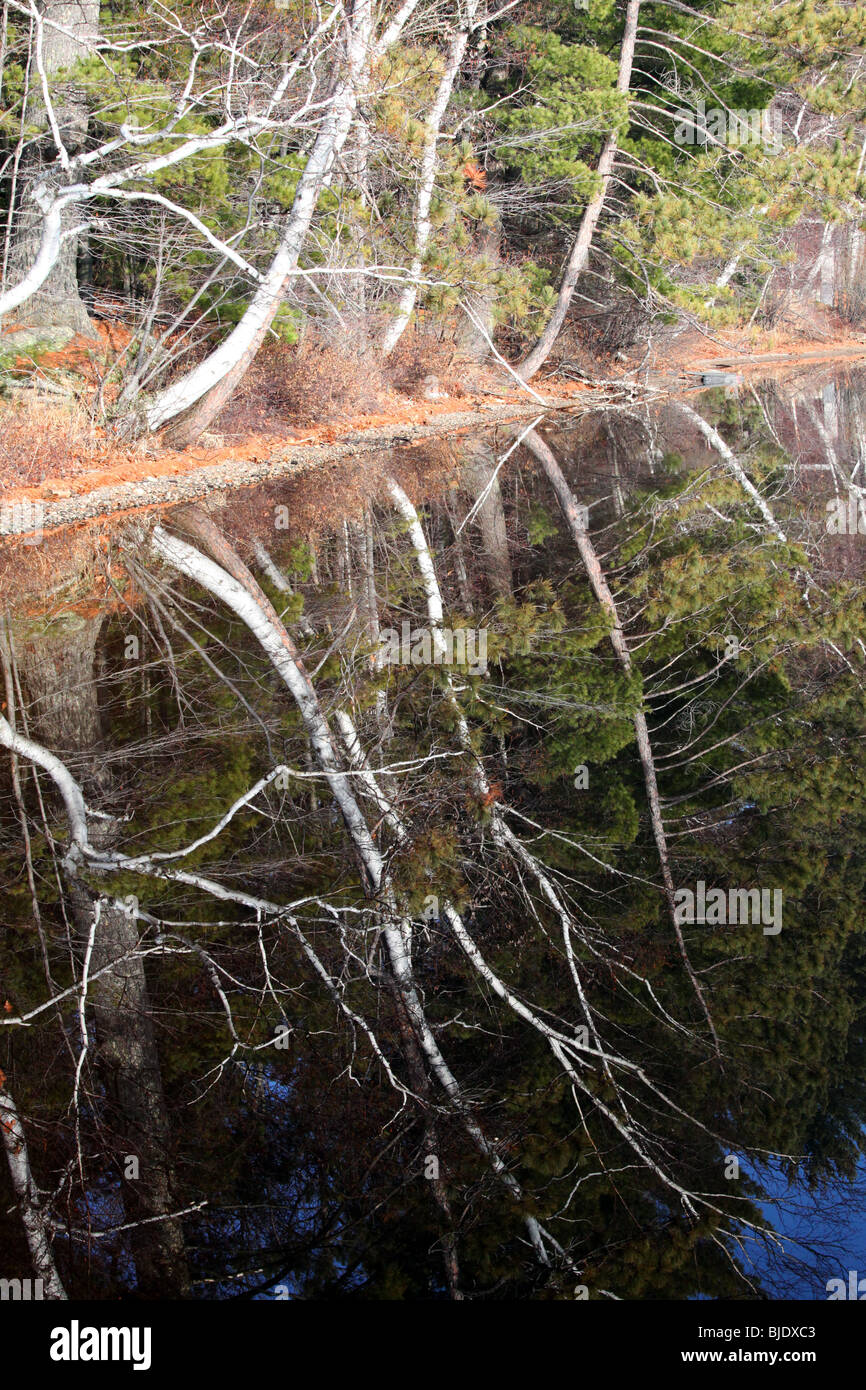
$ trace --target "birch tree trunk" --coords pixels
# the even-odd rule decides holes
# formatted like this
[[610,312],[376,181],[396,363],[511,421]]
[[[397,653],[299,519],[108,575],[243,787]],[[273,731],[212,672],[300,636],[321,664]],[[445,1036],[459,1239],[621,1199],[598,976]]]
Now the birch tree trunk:
[[438,162],[437,149],[441,128],[466,51],[471,31],[478,12],[480,0],[465,0],[465,11],[458,21],[459,26],[448,47],[444,68],[435,99],[426,123],[419,185],[414,220],[414,252],[407,283],[402,292],[395,317],[385,334],[382,346],[383,355],[387,357],[393,352],[410,321],[417,299],[426,250],[432,233],[431,208]]
[[[375,842],[337,750],[337,745],[292,638],[250,572],[201,508],[190,507],[174,514],[185,528],[207,544],[215,560],[157,526],[150,539],[154,553],[178,571],[197,582],[232,609],[259,642],[295,700],[317,762],[334,797],[361,866],[366,894],[381,904],[382,936],[393,981],[423,1060],[461,1118],[467,1132],[513,1198],[521,1200],[521,1189],[482,1131],[461,1086],[444,1057],[426,1015],[415,981],[411,955],[411,924],[399,906],[385,856]],[[525,1218],[531,1241],[542,1263],[547,1263],[539,1225],[533,1216]],[[449,1282],[454,1274],[453,1247],[446,1241]]]
[[0,1132],[13,1186],[18,1203],[36,1278],[43,1281],[45,1296],[51,1300],[67,1300],[67,1295],[55,1264],[49,1233],[37,1188],[33,1177],[25,1134],[15,1103],[7,1085],[4,1073],[0,1070]]
[[[511,831],[498,805],[491,806],[491,837],[501,851],[512,855],[535,881],[547,903],[559,919],[563,930],[563,944],[591,1041],[584,1045],[546,1020],[513,993],[488,965],[452,904],[446,901],[441,909],[461,947],[479,975],[519,1018],[530,1024],[545,1039],[576,1092],[581,1090],[590,1102],[611,1123],[646,1167],[679,1196],[690,1216],[703,1199],[685,1189],[653,1159],[617,1085],[613,1071],[622,1068],[631,1073],[639,1072],[642,1080],[650,1084],[655,1096],[678,1111],[677,1105],[658,1088],[652,1085],[640,1067],[604,1049],[571,946],[571,935],[578,925],[544,866]],[[434,648],[444,654],[443,603],[432,558],[417,512],[403,489],[392,478],[387,480],[390,495],[406,524],[421,576]],[[460,744],[471,761],[471,779],[478,794],[490,791],[482,763],[472,745],[470,732],[446,667],[442,670],[446,689],[454,714]],[[607,1081],[613,1086],[620,1110],[604,1103],[596,1090],[590,1092],[573,1059],[589,1052],[601,1061]],[[551,1238],[549,1232],[537,1225],[530,1239]]]
[[164,429],[167,444],[180,449],[194,442],[218,415],[245,374],[266,337],[284,298],[287,280],[296,269],[320,195],[349,134],[357,106],[359,84],[366,69],[373,33],[372,0],[354,0],[346,43],[346,76],[340,81],[297,186],[290,214],[276,255],[239,323],[223,342],[199,365],[157,395],[146,407],[146,426],[152,431]]
[[[80,296],[77,272],[78,235],[73,231],[81,219],[79,206],[73,201],[57,212],[59,250],[49,275],[16,315],[20,323],[39,332],[33,335],[60,341],[77,333],[87,334],[93,330],[86,308]],[[40,79],[36,71],[31,71],[31,89],[27,98],[27,122],[45,129],[44,139],[30,140],[21,160],[10,250],[4,279],[7,284],[21,281],[37,260],[43,244],[46,216],[31,195],[46,171],[62,168],[58,151],[49,130],[49,114],[38,86]],[[46,23],[34,32],[41,64],[47,79],[85,57],[98,30],[100,0],[39,0],[42,15],[71,31],[66,34]],[[73,155],[85,142],[89,120],[87,105],[71,83],[64,83],[62,99],[54,105],[52,114],[65,150]]]
[[[252,543],[257,563],[262,571],[278,591],[289,597],[294,596],[294,592],[290,584],[262,542],[257,539]],[[314,629],[306,614],[302,613],[296,625],[303,636],[314,636]]]
[[[618,148],[618,137],[615,131],[609,134],[604,142],[597,166],[599,190],[586,206],[564,274],[552,316],[532,351],[516,370],[525,382],[531,380],[545,363],[564,325],[579,278],[587,265],[594,235],[605,206],[610,181]],[[630,87],[641,0],[628,0],[625,27],[621,46],[619,69],[616,90],[624,95]]]
[[690,406],[683,401],[675,400],[671,403],[696,427],[710,445],[719,454],[729,471],[756,506],[768,528],[780,542],[785,543],[786,537],[776,520],[769,506],[748,477],[735,455],[715,428]]

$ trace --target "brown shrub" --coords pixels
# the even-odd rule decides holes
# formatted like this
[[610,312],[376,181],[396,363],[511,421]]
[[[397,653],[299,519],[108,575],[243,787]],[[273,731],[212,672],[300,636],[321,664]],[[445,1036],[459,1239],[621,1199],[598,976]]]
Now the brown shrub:
[[33,391],[25,391],[15,400],[0,403],[0,488],[7,489],[23,486],[34,486],[51,476],[70,476],[101,465],[108,458],[110,450],[106,440],[94,427],[85,410],[73,402],[53,403]]
[[459,360],[453,343],[440,340],[434,336],[409,329],[402,336],[388,364],[389,376],[394,388],[402,394],[417,397],[425,378],[432,375],[436,377],[442,390],[449,396],[460,397],[466,395],[466,383],[474,365]]
[[387,384],[379,362],[369,349],[327,344],[310,336],[301,344],[268,346],[261,351],[214,427],[228,438],[242,438],[250,434],[291,434],[295,428],[346,419],[354,414],[374,412],[381,408],[387,397]]
[[327,342],[311,332],[300,345],[274,345],[263,348],[214,427],[226,439],[238,440],[253,434],[290,435],[300,427],[343,422],[358,415],[378,413],[400,405],[399,396],[419,399],[425,378],[434,374],[443,392],[458,399],[466,394],[468,364],[457,360],[453,344],[410,330],[405,333],[390,360],[384,362],[370,341],[358,334],[338,343]]

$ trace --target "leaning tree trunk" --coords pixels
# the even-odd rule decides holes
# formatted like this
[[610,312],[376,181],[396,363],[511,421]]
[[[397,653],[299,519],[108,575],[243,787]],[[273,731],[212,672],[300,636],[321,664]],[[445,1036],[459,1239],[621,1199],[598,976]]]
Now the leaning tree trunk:
[[50,1230],[45,1218],[38,1189],[32,1172],[26,1135],[4,1073],[0,1070],[0,1143],[5,1151],[13,1188],[18,1204],[36,1278],[43,1282],[45,1298],[56,1301],[66,1300],[67,1296],[55,1263]]
[[[582,515],[554,454],[544,440],[534,430],[525,435],[525,442],[544,470],[577,547],[595,597],[611,620],[610,642],[625,674],[631,676],[633,665],[618,610]],[[633,716],[636,741],[643,772],[651,823],[659,861],[668,913],[685,969],[708,1024],[716,1053],[719,1054],[719,1041],[703,988],[690,961],[676,907],[676,894],[663,818],[654,757],[644,708],[638,708]]]
[[369,54],[373,22],[371,0],[356,0],[348,43],[346,75],[331,98],[330,106],[299,181],[290,213],[276,254],[241,320],[220,346],[189,373],[163,390],[146,408],[146,424],[151,431],[162,430],[165,443],[180,449],[195,442],[224,408],[265,341],[284,298],[287,283],[297,266],[320,196],[349,135],[357,107],[359,85]]
[[[117,1138],[123,1169],[123,1192],[127,1221],[136,1224],[129,1235],[136,1266],[138,1292],[145,1297],[181,1296],[188,1291],[188,1275],[182,1228],[179,1221],[166,1218],[173,1208],[169,1121],[164,1096],[149,993],[135,914],[95,894],[69,868],[66,887],[80,943],[88,942],[97,918],[89,971],[91,982],[88,993],[95,1019],[97,1065],[106,1091],[111,1128]],[[96,646],[103,618],[99,616],[37,640],[32,635],[16,644],[20,668],[34,707],[34,721],[45,744],[82,762],[81,782],[97,794],[110,794],[109,775],[97,771],[101,729],[94,670]],[[118,820],[88,818],[87,838],[99,848],[109,848],[119,829]],[[137,1158],[138,1177],[126,1174],[126,1158]]]
[[431,212],[438,161],[438,145],[441,128],[468,45],[470,33],[479,9],[479,0],[467,0],[465,18],[449,44],[443,71],[425,128],[419,187],[414,216],[414,252],[407,282],[402,292],[395,317],[384,336],[382,350],[384,357],[392,353],[409,323],[414,310],[423,273],[425,257],[433,229]]
[[[524,381],[530,381],[547,359],[565,322],[578,281],[587,264],[595,232],[605,205],[618,147],[618,133],[612,130],[605,141],[597,166],[599,185],[597,193],[586,206],[561,284],[553,314],[537,344],[517,370]],[[624,33],[621,47],[617,91],[624,94],[628,91],[631,80],[639,13],[641,0],[629,0]]]
[[[98,29],[100,0],[39,0],[42,16],[72,32],[64,33],[47,23],[42,26],[42,57],[59,134],[68,154],[74,155],[86,141],[89,119],[86,101],[70,79],[61,84],[51,81],[60,69],[69,69],[90,52],[90,42]],[[45,130],[44,138],[28,140],[18,168],[11,241],[5,279],[11,284],[21,281],[36,260],[42,245],[45,217],[30,195],[42,179],[62,171],[34,60],[26,108],[27,125]],[[77,271],[78,236],[74,229],[81,220],[80,208],[73,202],[62,212],[61,230],[64,239],[58,256],[45,282],[15,314],[16,321],[35,338],[59,343],[78,333],[89,334],[93,327],[80,295]],[[35,47],[39,30],[35,28],[33,42]]]
[[468,484],[475,499],[483,498],[476,513],[481,532],[486,564],[486,578],[493,593],[499,597],[511,598],[513,589],[513,578],[506,522],[500,485],[496,470],[498,461],[495,450],[485,443],[477,443],[470,447],[468,461],[463,471],[463,477]]
[[[198,506],[175,510],[173,520],[208,548],[213,559],[157,525],[150,539],[155,554],[228,605],[255,636],[294,699],[308,735],[313,754],[340,811],[362,873],[366,895],[379,901],[383,939],[392,979],[414,1036],[413,1053],[423,1068],[425,1063],[463,1120],[464,1128],[513,1198],[522,1200],[521,1188],[483,1132],[474,1115],[474,1110],[444,1057],[429,1022],[415,981],[410,942],[412,925],[398,902],[386,854],[381,853],[354,793],[358,773],[347,774],[334,737],[293,640],[253,576],[213,522]],[[530,1239],[542,1263],[547,1263],[540,1226],[533,1215],[524,1216]],[[455,1247],[448,1237],[444,1247],[449,1283],[454,1294],[456,1273]],[[349,766],[358,759],[350,754]]]

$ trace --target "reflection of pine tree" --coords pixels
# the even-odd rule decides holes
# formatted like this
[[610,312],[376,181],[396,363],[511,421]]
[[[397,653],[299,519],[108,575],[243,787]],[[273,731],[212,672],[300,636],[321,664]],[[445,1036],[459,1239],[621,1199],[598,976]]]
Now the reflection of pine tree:
[[[503,476],[499,501],[512,574],[511,593],[492,598],[482,526],[460,535],[466,585],[457,571],[455,531],[440,508],[433,565],[447,597],[445,620],[489,627],[489,676],[418,667],[375,670],[367,613],[340,647],[320,624],[302,638],[321,709],[350,714],[380,796],[358,774],[357,791],[397,895],[416,919],[413,966],[427,1017],[491,1144],[527,1196],[514,1203],[471,1146],[460,1113],[439,1107],[435,1145],[453,1218],[463,1292],[506,1297],[572,1297],[572,1272],[541,1267],[526,1253],[526,1209],[566,1248],[593,1297],[743,1296],[748,1292],[724,1248],[737,1220],[755,1219],[756,1185],[725,1177],[726,1155],[780,1154],[791,1175],[815,1183],[854,1171],[865,1097],[861,934],[861,698],[851,636],[862,624],[862,597],[825,576],[804,604],[803,554],[757,530],[753,504],[725,471],[688,476],[676,460],[649,493],[632,486],[623,507],[592,505],[591,540],[615,597],[633,664],[629,675],[612,656],[609,626],[541,480],[520,463],[521,491]],[[305,731],[248,631],[220,606],[144,564],[138,547],[136,585],[152,602],[140,664],[108,661],[99,702],[113,774],[137,814],[125,833],[134,849],[180,850],[208,830],[269,766],[290,769],[183,863],[233,892],[290,904],[297,922],[209,897],[189,883],[125,872],[112,878],[112,892],[136,894],[178,950],[148,960],[179,1205],[210,1204],[185,1219],[194,1286],[210,1296],[283,1282],[311,1297],[445,1297],[439,1210],[424,1174],[430,1112],[400,1103],[384,1068],[405,1076],[405,1031],[379,952],[377,919],[322,778],[313,799]],[[486,987],[449,926],[450,903],[495,976],[542,1018],[582,1026],[559,921],[526,860],[507,856],[502,825],[522,838],[573,915],[575,966],[602,1036],[682,1110],[662,1109],[657,1093],[629,1078],[626,1107],[647,1154],[689,1192],[714,1194],[717,1210],[689,1213],[614,1125],[623,1079],[588,1065],[580,1098],[543,1037]],[[675,882],[783,888],[784,931],[772,940],[751,928],[691,929],[686,943],[720,1035],[724,1068],[713,1063],[700,1013],[665,916],[634,723],[635,710],[646,708]],[[372,545],[379,619],[429,620],[413,544],[380,499],[342,577],[358,593]],[[68,1061],[47,1019],[15,1044],[26,1120],[41,1073],[49,1072],[46,1168],[67,1161]],[[24,892],[16,891],[3,979],[13,1005],[45,995]],[[59,904],[46,900],[49,957],[66,980]],[[748,470],[763,488],[779,475],[777,458],[755,449]],[[73,1258],[71,1287],[112,1284],[107,1263],[88,1276]],[[274,567],[291,568],[289,537],[267,542]],[[293,573],[292,624],[312,578]],[[126,609],[109,631],[106,650],[122,650]],[[740,637],[739,659],[722,660],[729,634]],[[370,1023],[381,1052],[342,1010]],[[781,523],[795,534],[787,503],[774,501]],[[575,765],[588,767],[588,787],[575,788]],[[379,721],[383,693],[390,719],[385,743]],[[286,1026],[288,1048],[264,1048]],[[98,1172],[96,1128],[85,1133]],[[565,461],[577,497],[582,475]],[[732,419],[719,426],[739,448]],[[466,612],[467,595],[488,607]]]

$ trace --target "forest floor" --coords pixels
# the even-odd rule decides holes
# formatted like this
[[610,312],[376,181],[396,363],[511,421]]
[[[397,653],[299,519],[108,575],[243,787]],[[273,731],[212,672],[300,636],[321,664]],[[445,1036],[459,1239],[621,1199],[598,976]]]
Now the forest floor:
[[[712,335],[688,328],[605,362],[594,360],[580,371],[565,362],[523,388],[496,363],[481,368],[450,362],[433,384],[417,360],[399,390],[381,377],[361,395],[357,388],[358,360],[348,366],[327,348],[304,361],[302,389],[285,376],[258,377],[198,445],[179,452],[160,447],[158,439],[122,446],[92,425],[80,404],[71,408],[43,390],[53,368],[68,380],[89,360],[84,345],[77,345],[23,380],[12,400],[0,406],[0,535],[28,534],[31,514],[44,532],[101,517],[167,506],[309,470],[343,467],[348,459],[448,440],[560,411],[580,412],[606,401],[652,397],[703,389],[702,373],[724,369],[748,379],[795,377],[822,364],[866,358],[866,337],[837,330],[812,340],[791,333],[738,330]],[[107,347],[116,350],[113,334],[106,329]]]

